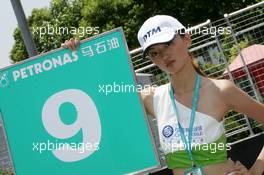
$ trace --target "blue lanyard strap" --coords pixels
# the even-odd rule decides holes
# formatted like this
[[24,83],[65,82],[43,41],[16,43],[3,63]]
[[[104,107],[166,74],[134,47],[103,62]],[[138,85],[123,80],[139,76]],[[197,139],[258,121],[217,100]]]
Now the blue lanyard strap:
[[[174,100],[174,91],[172,85],[172,83],[170,87],[170,95],[171,101],[173,105],[174,111],[176,115],[178,121],[178,125],[181,138],[184,143],[186,147],[186,151],[187,151],[189,157],[193,164],[193,166],[195,166],[194,161],[192,154],[191,141],[192,143],[192,134],[194,122],[197,106],[198,103],[199,93],[201,78],[198,74],[196,74],[196,78],[194,94],[193,98],[191,115],[189,129],[188,136],[187,140],[186,138],[184,130],[180,122],[179,112],[178,112],[176,104]],[[188,143],[187,141],[188,138]]]

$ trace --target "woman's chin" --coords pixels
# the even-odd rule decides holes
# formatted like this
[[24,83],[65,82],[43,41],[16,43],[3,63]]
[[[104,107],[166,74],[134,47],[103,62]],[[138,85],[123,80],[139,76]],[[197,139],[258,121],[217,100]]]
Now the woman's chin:
[[175,64],[171,64],[167,66],[163,65],[164,66],[158,66],[160,65],[156,64],[160,69],[168,74],[176,74],[180,71],[181,67],[177,64],[173,63]]
[[169,74],[174,75],[172,74],[177,74],[179,72],[179,68],[174,66],[170,66],[172,67],[167,67],[163,69],[165,70],[162,70]]

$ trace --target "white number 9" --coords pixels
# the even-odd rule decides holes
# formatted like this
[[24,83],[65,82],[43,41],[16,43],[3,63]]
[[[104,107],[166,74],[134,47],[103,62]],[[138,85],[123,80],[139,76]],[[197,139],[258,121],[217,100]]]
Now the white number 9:
[[[101,125],[99,115],[97,111],[96,107],[92,99],[84,92],[80,90],[74,89],[69,89],[57,93],[48,98],[44,105],[42,112],[42,118],[43,124],[48,133],[54,137],[61,139],[67,139],[72,137],[78,133],[82,128],[83,139],[82,148],[74,149],[58,149],[53,151],[53,154],[60,160],[66,162],[73,162],[81,160],[90,156],[95,150],[93,149],[85,150],[85,144],[99,144],[101,139]],[[59,114],[59,110],[61,105],[67,102],[71,103],[75,106],[77,113],[77,119],[73,124],[69,125],[64,124],[61,120]],[[72,148],[67,144],[63,144],[64,148]],[[84,150],[84,152],[80,153],[79,150],[80,149]]]

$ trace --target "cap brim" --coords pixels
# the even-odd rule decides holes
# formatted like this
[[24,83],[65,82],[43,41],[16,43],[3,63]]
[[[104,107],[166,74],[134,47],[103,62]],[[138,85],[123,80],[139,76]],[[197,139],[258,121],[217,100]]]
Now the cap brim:
[[165,43],[170,41],[174,38],[175,32],[167,32],[162,34],[161,34],[157,36],[152,40],[150,41],[145,45],[144,44],[143,51],[143,55],[145,55],[145,50],[146,52],[148,48],[153,45],[161,43]]

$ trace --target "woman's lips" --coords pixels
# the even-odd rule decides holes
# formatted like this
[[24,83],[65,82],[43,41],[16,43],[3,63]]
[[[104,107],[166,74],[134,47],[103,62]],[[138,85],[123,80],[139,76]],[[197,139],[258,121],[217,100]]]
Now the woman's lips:
[[172,60],[167,62],[166,63],[166,67],[168,67],[172,65],[175,61],[176,60]]

